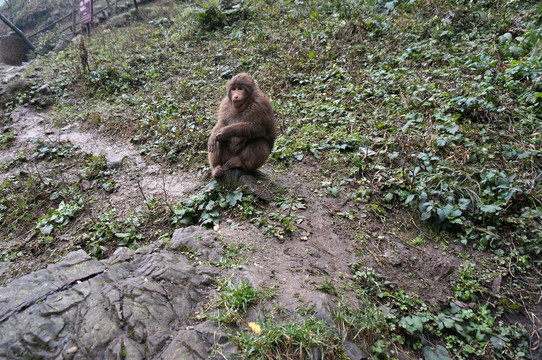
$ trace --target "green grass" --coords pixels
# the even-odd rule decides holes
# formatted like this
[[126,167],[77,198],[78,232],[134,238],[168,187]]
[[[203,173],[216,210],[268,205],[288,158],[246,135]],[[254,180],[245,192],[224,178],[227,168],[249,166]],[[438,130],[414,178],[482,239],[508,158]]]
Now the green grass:
[[216,309],[217,311],[216,315],[210,314],[208,316],[219,323],[231,323],[233,322],[240,323],[248,309],[249,306],[258,302],[263,295],[261,291],[256,290],[247,280],[243,280],[237,283],[236,283],[231,279],[225,278],[217,280],[218,289],[218,293],[213,302],[211,309]]
[[287,357],[291,359],[304,359],[311,356],[312,351],[317,350],[327,358],[342,358],[344,351],[340,345],[340,337],[324,321],[318,320],[313,316],[309,316],[292,321],[286,321],[272,317],[268,317],[251,322],[246,321],[245,316],[249,307],[269,297],[266,291],[256,290],[246,279],[236,283],[231,279],[222,278],[217,280],[218,287],[217,294],[206,313],[206,317],[220,324],[228,324],[235,323],[237,327],[225,327],[224,329],[229,336],[231,342],[237,346],[243,359],[251,359],[278,358]]

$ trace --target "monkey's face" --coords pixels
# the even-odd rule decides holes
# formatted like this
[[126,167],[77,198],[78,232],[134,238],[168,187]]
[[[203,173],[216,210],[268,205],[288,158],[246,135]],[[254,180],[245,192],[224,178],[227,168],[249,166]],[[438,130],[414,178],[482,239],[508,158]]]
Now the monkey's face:
[[245,87],[238,85],[236,86],[232,86],[230,90],[230,97],[231,101],[236,108],[241,107],[247,98],[248,94],[248,93]]

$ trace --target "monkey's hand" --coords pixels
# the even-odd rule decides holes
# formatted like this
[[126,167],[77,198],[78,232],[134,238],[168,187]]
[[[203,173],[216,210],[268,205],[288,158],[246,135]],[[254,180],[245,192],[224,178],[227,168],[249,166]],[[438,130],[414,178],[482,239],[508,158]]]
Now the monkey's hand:
[[213,134],[209,137],[208,144],[208,152],[213,152],[217,149],[218,141],[219,143],[217,136],[214,134]]
[[224,128],[220,128],[222,129],[217,130],[214,135],[216,139],[217,142],[225,141],[227,138],[225,133]]

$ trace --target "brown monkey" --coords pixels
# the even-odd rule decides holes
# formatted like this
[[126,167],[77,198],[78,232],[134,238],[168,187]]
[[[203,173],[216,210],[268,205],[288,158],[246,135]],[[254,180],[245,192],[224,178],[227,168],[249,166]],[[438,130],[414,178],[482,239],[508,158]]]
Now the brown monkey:
[[227,82],[226,95],[219,104],[218,115],[218,120],[212,131],[208,141],[208,155],[213,177],[222,177],[225,170],[237,168],[250,172],[254,171],[265,163],[271,151],[277,136],[277,124],[269,100],[262,92],[255,81],[245,73],[240,73]]

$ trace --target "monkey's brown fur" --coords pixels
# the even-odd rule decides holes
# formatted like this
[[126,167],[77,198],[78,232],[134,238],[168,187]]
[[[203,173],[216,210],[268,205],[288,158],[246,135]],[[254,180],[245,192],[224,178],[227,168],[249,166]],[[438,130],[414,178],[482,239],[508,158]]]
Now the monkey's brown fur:
[[262,92],[255,81],[245,73],[240,73],[232,78],[227,84],[226,95],[219,104],[217,125],[213,128],[208,141],[208,155],[213,177],[222,177],[225,170],[237,168],[250,172],[254,171],[264,164],[270,153],[277,135],[277,124],[269,100]]

